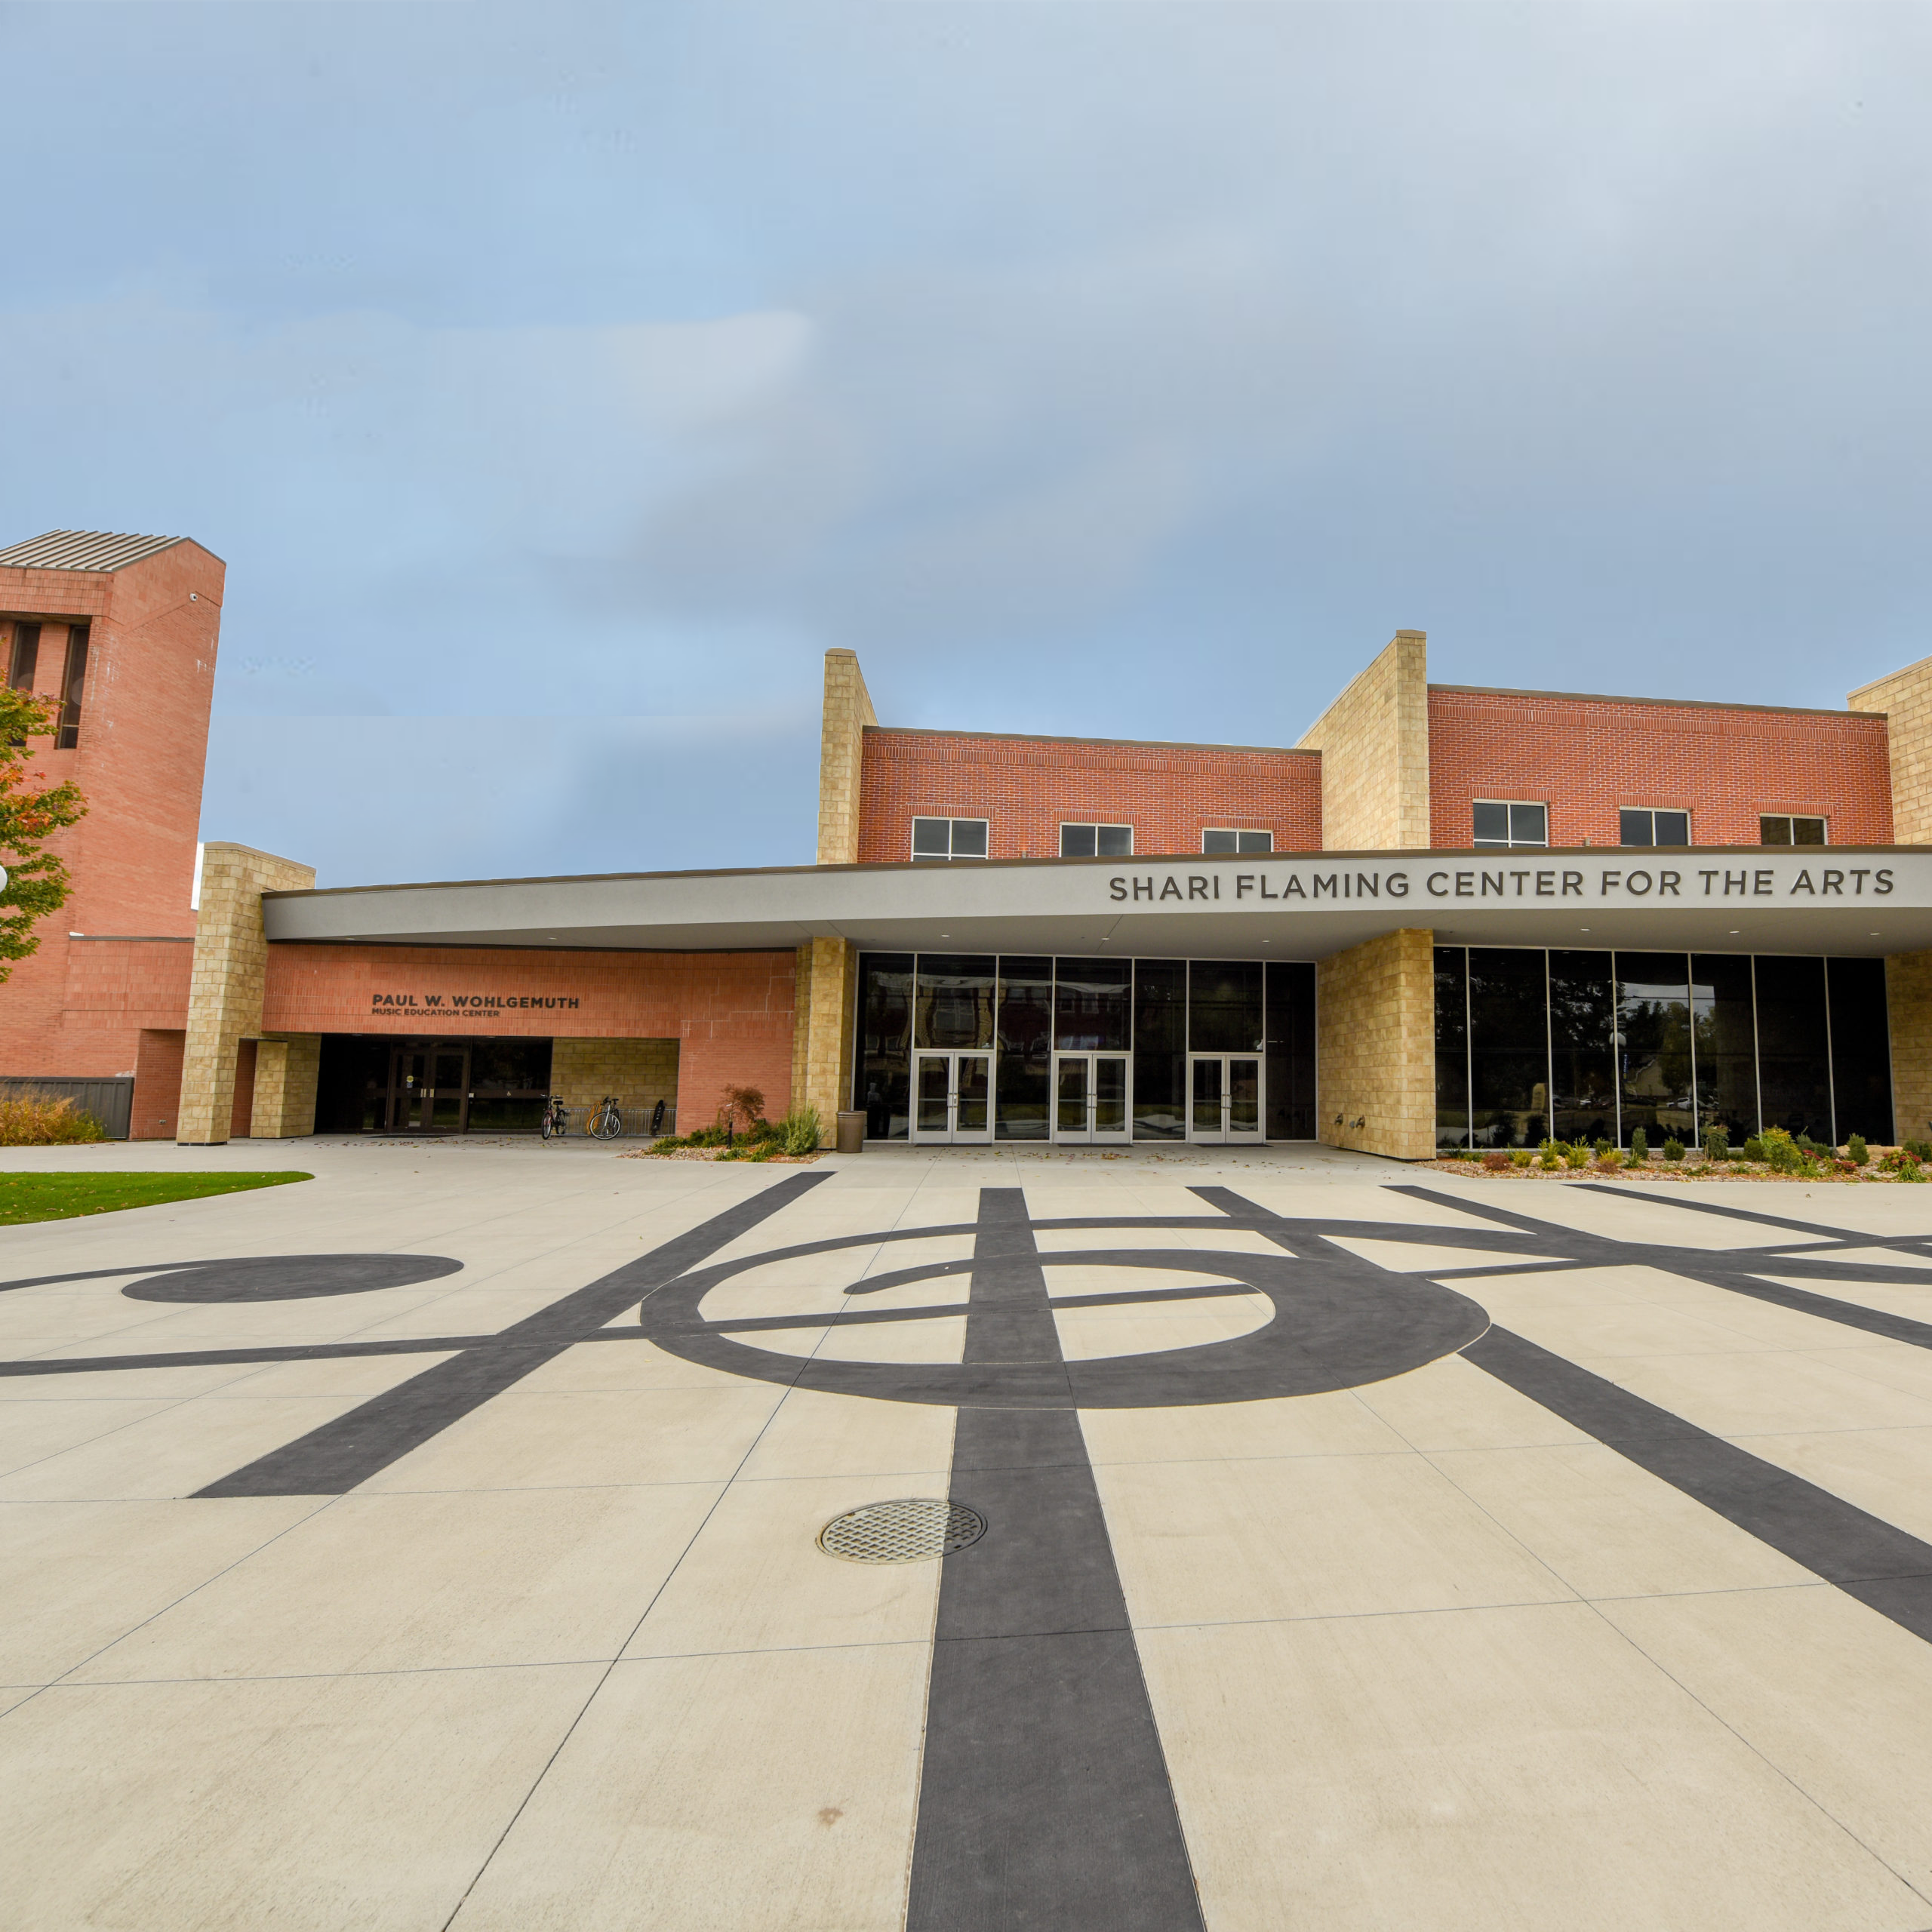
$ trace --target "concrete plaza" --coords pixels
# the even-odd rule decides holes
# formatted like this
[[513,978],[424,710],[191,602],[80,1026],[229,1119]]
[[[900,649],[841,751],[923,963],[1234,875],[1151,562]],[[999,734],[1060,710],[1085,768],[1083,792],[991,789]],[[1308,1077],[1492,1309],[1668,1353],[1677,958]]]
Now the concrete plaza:
[[[797,1168],[623,1159],[603,1146],[315,1140],[8,1152],[4,1168],[311,1168],[309,1183],[1,1232],[0,1922],[12,1928],[810,1932],[897,1928],[1368,1928],[1924,1932],[1932,1911],[1932,1202],[1908,1188],[1484,1183],[1321,1149],[873,1152]],[[897,1498],[952,1499],[985,1527],[943,1560],[841,1561],[817,1540],[845,1512]]]

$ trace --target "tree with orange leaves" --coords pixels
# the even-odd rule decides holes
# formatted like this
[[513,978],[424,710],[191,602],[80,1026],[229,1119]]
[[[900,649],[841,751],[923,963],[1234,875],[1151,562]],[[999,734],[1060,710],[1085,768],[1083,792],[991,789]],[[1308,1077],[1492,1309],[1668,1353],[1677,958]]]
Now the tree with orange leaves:
[[29,956],[38,948],[35,924],[64,905],[72,891],[72,879],[63,860],[44,849],[48,836],[78,822],[88,808],[78,786],[71,781],[34,787],[29,739],[53,735],[57,728],[54,707],[23,691],[0,688],[0,866],[5,869],[5,884],[0,890],[0,982],[11,973],[11,961]]

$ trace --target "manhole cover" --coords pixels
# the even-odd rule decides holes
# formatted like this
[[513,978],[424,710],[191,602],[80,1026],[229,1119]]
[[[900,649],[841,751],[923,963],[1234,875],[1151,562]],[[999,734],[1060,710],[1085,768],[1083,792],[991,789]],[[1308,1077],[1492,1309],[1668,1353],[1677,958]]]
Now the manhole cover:
[[985,1520],[969,1506],[940,1499],[896,1499],[866,1505],[837,1517],[826,1524],[817,1540],[826,1553],[845,1561],[872,1564],[901,1563],[934,1559],[975,1543],[985,1531]]

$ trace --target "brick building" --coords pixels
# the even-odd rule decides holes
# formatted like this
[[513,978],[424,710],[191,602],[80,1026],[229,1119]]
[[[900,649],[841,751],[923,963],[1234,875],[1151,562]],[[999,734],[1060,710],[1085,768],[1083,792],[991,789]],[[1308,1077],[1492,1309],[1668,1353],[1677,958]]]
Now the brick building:
[[709,1120],[727,1084],[758,1086],[774,1115],[797,1103],[862,1115],[874,1140],[1324,1141],[1412,1158],[1438,1145],[1790,1128],[1888,1140],[1932,1124],[1932,660],[1854,693],[1843,712],[1429,685],[1423,634],[1401,631],[1293,745],[1226,746],[898,729],[878,723],[854,654],[826,654],[817,866],[735,872],[433,883],[318,891],[300,860],[195,841],[224,567],[189,540],[58,531],[0,552],[0,666],[63,707],[60,737],[34,763],[82,784],[91,813],[61,843],[77,880],[68,915],[0,989],[0,1081],[112,1088],[131,1134],[208,1143],[235,1136],[529,1130],[551,1092],[579,1106],[614,1093],[637,1122]]

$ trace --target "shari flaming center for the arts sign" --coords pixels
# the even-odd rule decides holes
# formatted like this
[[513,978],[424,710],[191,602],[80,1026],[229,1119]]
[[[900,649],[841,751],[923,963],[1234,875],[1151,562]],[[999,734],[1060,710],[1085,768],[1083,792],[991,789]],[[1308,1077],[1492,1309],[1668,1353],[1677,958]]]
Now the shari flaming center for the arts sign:
[[377,992],[371,995],[372,1015],[417,1017],[435,1020],[493,1018],[513,1011],[576,1011],[580,1004],[578,997],[535,995]]

